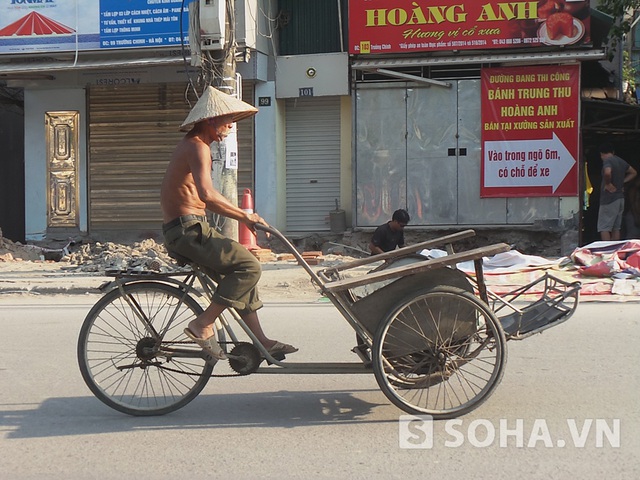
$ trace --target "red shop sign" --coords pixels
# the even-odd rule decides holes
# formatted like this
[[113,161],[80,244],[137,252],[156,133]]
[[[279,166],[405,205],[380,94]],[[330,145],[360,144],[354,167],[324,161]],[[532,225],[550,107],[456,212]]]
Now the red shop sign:
[[358,54],[410,53],[424,51],[510,48],[521,47],[582,45],[590,42],[590,9],[588,0],[552,0],[512,2],[488,1],[461,2],[457,0],[349,0],[349,53]]
[[578,192],[578,170],[577,163],[579,148],[579,65],[499,68],[486,68],[481,71],[481,116],[482,136],[481,197],[577,196]]

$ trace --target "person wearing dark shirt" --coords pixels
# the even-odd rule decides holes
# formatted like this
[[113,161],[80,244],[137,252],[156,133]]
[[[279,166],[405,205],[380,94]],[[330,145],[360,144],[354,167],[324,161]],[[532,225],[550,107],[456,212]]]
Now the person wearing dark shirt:
[[375,231],[369,246],[372,255],[379,254],[393,250],[398,247],[402,248],[405,244],[404,235],[404,227],[409,223],[410,219],[408,212],[403,209],[397,209],[392,216],[392,220],[378,227]]
[[601,236],[601,240],[607,241],[614,240],[620,240],[620,233],[624,208],[625,195],[624,188],[624,184],[634,179],[637,174],[636,170],[632,167],[623,159],[615,155],[614,149],[613,145],[607,143],[600,146],[600,155],[603,163],[602,172],[601,193],[597,228]]

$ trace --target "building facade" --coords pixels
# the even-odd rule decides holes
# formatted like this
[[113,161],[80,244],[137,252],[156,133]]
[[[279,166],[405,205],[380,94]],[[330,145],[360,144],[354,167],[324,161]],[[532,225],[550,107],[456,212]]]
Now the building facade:
[[[252,188],[256,210],[275,226],[291,235],[332,232],[331,211],[344,210],[346,227],[367,232],[387,219],[395,208],[408,208],[415,229],[442,230],[463,228],[540,230],[579,234],[583,204],[583,150],[581,93],[585,67],[604,59],[599,26],[587,1],[571,2],[571,11],[539,11],[538,2],[488,2],[482,11],[469,4],[464,12],[456,2],[443,0],[438,8],[407,1],[249,0],[235,3],[238,91],[244,100],[259,107],[258,116],[238,123],[238,192]],[[145,0],[83,3],[54,1],[20,3],[18,7],[0,1],[0,77],[6,87],[24,92],[24,238],[37,241],[75,233],[96,235],[106,232],[148,233],[160,231],[159,186],[169,155],[180,137],[177,127],[188,113],[207,68],[191,64],[193,43],[215,57],[220,51],[211,48],[220,34],[220,9],[213,16],[209,10],[222,2]],[[531,70],[549,75],[562,74],[569,67],[570,93],[560,100],[538,99],[532,103],[498,96],[508,85],[491,86],[490,77],[526,74]],[[542,166],[535,156],[541,141],[555,142],[554,132],[562,145],[552,150],[562,158],[543,167],[553,171],[553,181],[546,184],[528,175],[504,177],[489,159],[489,151],[509,155],[509,141],[526,157],[518,167]],[[539,125],[546,120],[565,121],[539,130],[539,137],[486,127],[499,121],[500,111],[490,109],[502,101],[501,110],[533,105],[536,111],[522,110],[510,124],[529,119]],[[198,2],[200,30],[208,38],[190,36],[189,5]],[[552,14],[569,14],[569,27],[548,25]],[[542,77],[523,86],[538,93],[549,86]],[[37,14],[39,30],[24,32],[24,19]],[[479,18],[494,27],[477,28]],[[547,104],[557,107],[543,114]]]

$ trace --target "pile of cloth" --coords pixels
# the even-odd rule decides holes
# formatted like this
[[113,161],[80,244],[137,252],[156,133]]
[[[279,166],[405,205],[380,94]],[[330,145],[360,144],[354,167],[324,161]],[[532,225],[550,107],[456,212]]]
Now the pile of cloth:
[[640,240],[626,240],[624,241],[600,241],[575,249],[571,256],[572,261],[579,266],[579,271],[581,275],[587,276],[620,278],[625,279],[640,276]]
[[[486,284],[491,291],[499,295],[506,294],[520,286],[533,282],[547,272],[568,283],[578,281],[582,284],[581,295],[584,300],[585,296],[595,299],[599,295],[616,295],[625,296],[625,299],[640,299],[640,240],[623,240],[625,241],[595,242],[575,249],[570,256],[556,259],[548,259],[543,257],[524,254],[515,250],[508,251],[483,260],[483,270]],[[473,262],[465,262],[457,265],[457,268],[472,276],[476,273]],[[426,250],[419,253],[434,258],[447,254],[440,250]]]
[[578,267],[578,271],[584,282],[591,280],[590,284],[598,282],[611,285],[609,294],[629,296],[640,296],[640,240],[633,239],[620,241],[604,241],[594,242],[585,246],[575,249],[571,256],[571,261]]

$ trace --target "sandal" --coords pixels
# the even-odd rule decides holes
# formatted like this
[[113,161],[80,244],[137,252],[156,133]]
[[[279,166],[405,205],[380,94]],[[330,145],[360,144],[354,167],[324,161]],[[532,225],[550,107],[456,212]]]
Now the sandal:
[[214,362],[218,360],[227,360],[228,358],[224,351],[217,342],[214,335],[213,335],[206,339],[196,337],[193,333],[189,328],[185,328],[183,333],[193,341],[200,346],[207,355],[207,362]]
[[291,345],[282,343],[277,341],[272,347],[266,351],[272,356],[279,354],[289,354],[294,353],[299,351],[299,349]]

